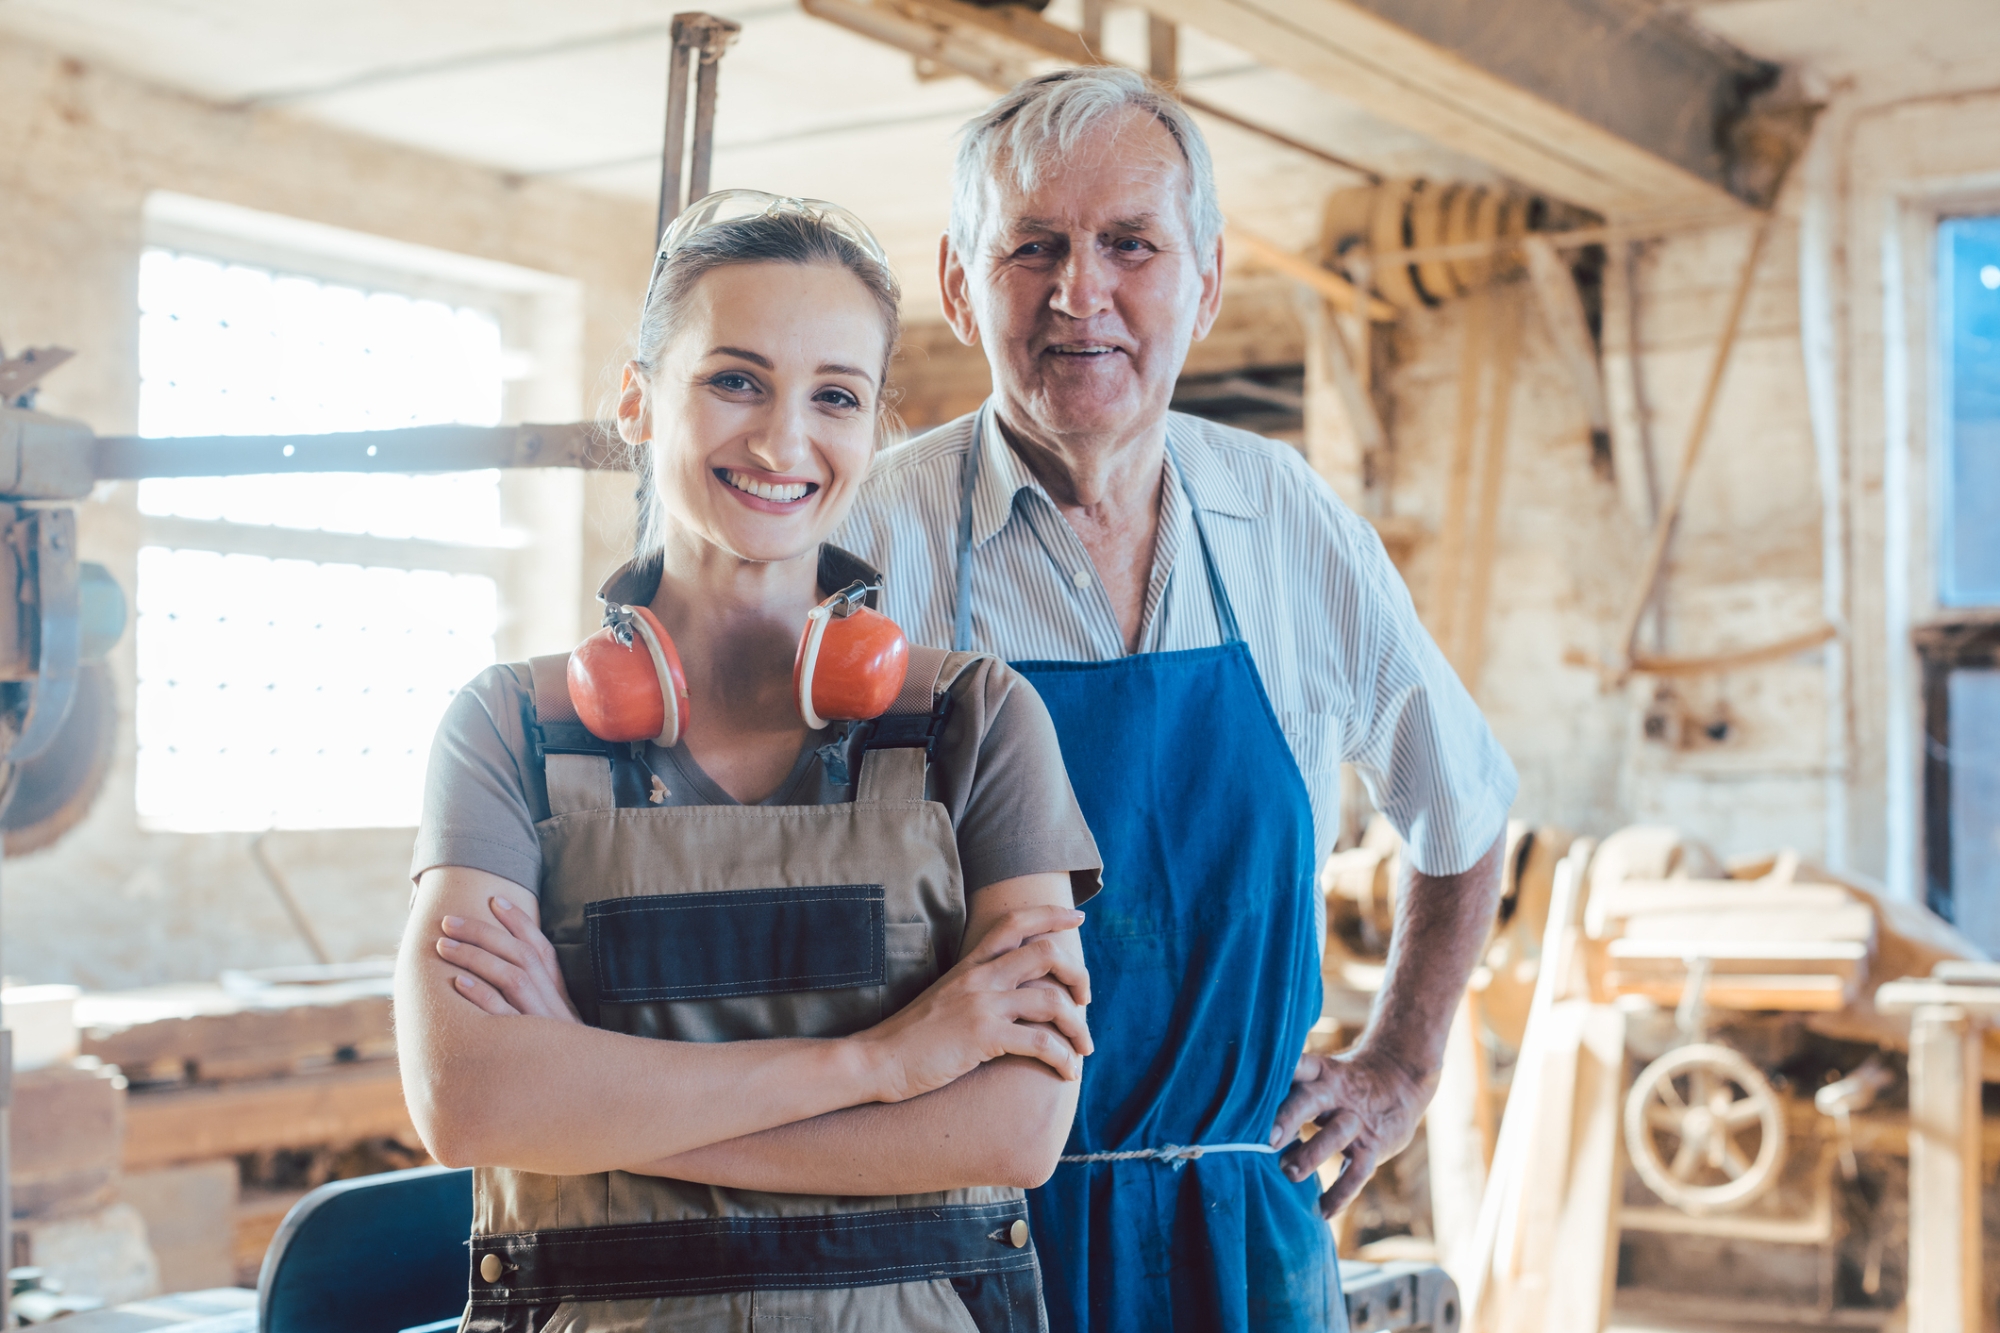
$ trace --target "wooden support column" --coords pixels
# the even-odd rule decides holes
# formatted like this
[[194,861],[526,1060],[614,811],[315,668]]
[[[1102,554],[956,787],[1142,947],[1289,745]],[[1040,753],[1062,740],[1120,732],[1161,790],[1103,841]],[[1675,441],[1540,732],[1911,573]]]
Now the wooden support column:
[[1487,1172],[1478,1102],[1484,1096],[1483,1059],[1473,1007],[1469,1000],[1462,1002],[1451,1027],[1437,1091],[1425,1113],[1433,1228],[1439,1262],[1458,1281],[1477,1230],[1480,1201],[1485,1189]]
[[1958,1006],[1926,1005],[1913,1011],[1910,1059],[1910,1160],[1909,1291],[1910,1333],[1969,1333],[1984,1326],[1981,1298],[1981,1025]]
[[2000,985],[1977,968],[1964,976],[1945,963],[1931,979],[1888,982],[1878,989],[1875,1007],[1884,1014],[1909,1014],[1911,1023],[1909,1071],[1909,1333],[1976,1333],[1990,1324],[1983,1306],[1982,1259],[1982,1053],[1984,1029],[2000,1015]]
[[1387,440],[1339,317],[1317,293],[1304,291],[1297,293],[1306,346],[1304,443],[1307,460],[1334,488],[1344,502],[1358,513],[1371,513],[1366,491],[1368,458],[1383,448]]

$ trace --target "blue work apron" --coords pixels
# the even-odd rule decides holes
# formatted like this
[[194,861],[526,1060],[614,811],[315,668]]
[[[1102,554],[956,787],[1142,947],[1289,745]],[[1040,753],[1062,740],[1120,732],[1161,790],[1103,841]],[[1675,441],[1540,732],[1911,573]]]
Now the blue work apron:
[[[1315,906],[1314,826],[1307,791],[1248,650],[1211,554],[1200,510],[1188,496],[1223,641],[1219,646],[1091,662],[1027,661],[1012,664],[1036,685],[1054,720],[1069,776],[1104,861],[1104,892],[1091,903],[1081,936],[1094,994],[1089,1016],[1097,1052],[1087,1060],[1073,1133],[1053,1179],[1028,1195],[1053,1333],[1235,1333],[1346,1329],[1330,1230],[1317,1212],[1318,1181],[1288,1181],[1276,1156],[1263,1151],[1322,1002]],[[954,647],[970,647],[971,504],[986,413],[981,412],[963,474]],[[1228,1151],[1162,1156],[1162,1150],[1223,1145]]]

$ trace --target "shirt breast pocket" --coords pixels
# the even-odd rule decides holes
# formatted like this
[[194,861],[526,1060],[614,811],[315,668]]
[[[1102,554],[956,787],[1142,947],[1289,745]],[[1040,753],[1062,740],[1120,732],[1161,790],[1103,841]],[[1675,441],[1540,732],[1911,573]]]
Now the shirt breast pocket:
[[1277,715],[1281,729],[1310,793],[1316,798],[1337,794],[1339,769],[1342,753],[1343,729],[1339,715],[1327,712],[1279,711]]

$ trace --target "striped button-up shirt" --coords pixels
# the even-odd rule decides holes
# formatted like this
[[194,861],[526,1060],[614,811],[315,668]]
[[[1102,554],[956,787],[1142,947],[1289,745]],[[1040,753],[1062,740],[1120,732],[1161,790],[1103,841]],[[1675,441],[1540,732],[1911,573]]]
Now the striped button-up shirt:
[[[1332,849],[1339,827],[1339,765],[1354,763],[1374,801],[1403,835],[1411,864],[1432,876],[1467,870],[1500,834],[1518,785],[1514,769],[1456,676],[1418,620],[1407,591],[1371,526],[1348,509],[1291,446],[1181,414],[1169,415],[1170,452],[1154,562],[1145,596],[1139,651],[1156,653],[1219,643],[1219,624],[1187,498],[1199,504],[1220,578],[1310,796],[1320,857]],[[1083,545],[1039,482],[1007,444],[989,407],[972,507],[972,647],[1010,659],[1109,660],[1126,654],[1118,617]],[[885,609],[916,642],[951,646],[962,477],[976,421],[971,414],[879,455],[851,515],[832,540],[886,572]]]

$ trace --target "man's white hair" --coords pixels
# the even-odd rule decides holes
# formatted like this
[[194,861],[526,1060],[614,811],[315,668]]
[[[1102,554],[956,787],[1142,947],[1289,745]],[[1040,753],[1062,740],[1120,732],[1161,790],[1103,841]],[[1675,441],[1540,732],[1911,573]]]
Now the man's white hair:
[[1223,223],[1208,146],[1198,126],[1174,96],[1136,71],[1114,65],[1065,69],[1027,79],[964,126],[954,166],[949,231],[952,247],[970,263],[986,226],[987,186],[1005,166],[1022,190],[1032,190],[1093,131],[1129,108],[1151,115],[1175,139],[1186,164],[1184,211],[1202,272],[1209,271]]

